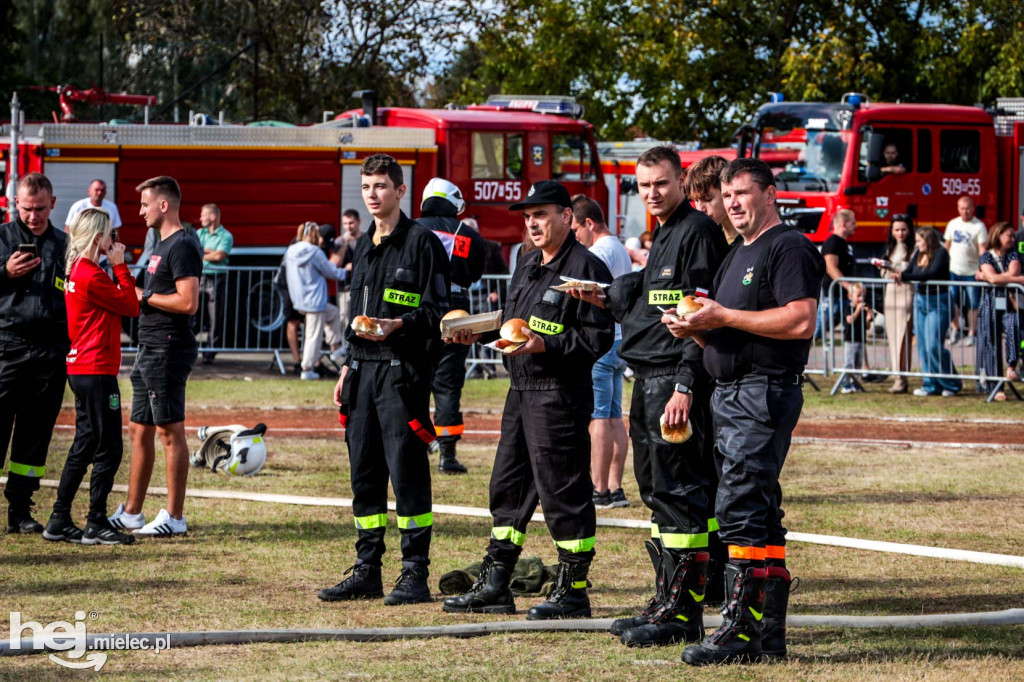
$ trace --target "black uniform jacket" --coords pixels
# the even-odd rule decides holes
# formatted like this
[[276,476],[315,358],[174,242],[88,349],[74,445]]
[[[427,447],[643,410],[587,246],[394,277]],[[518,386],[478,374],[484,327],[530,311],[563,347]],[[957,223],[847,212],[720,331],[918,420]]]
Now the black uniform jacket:
[[[504,364],[510,376],[512,388],[519,390],[573,389],[592,390],[591,370],[596,360],[609,351],[615,338],[612,319],[605,311],[549,287],[562,284],[561,276],[584,280],[607,282],[612,278],[605,264],[581,245],[570,231],[556,256],[547,264],[541,263],[543,254],[539,249],[522,256],[510,281],[503,319],[521,318],[526,321],[533,332],[544,336],[546,352],[505,357]],[[497,333],[488,334],[490,339],[499,338]]]
[[481,278],[484,268],[486,253],[486,245],[479,232],[460,221],[455,215],[453,206],[449,215],[443,213],[429,214],[425,210],[417,222],[434,232],[444,232],[455,235],[450,263],[451,271],[451,282],[466,290]]
[[372,239],[376,229],[376,223],[357,242],[354,249],[351,285],[351,318],[364,314],[373,318],[402,319],[404,325],[382,342],[361,339],[350,327],[344,332],[352,348],[350,358],[358,360],[388,360],[395,358],[420,363],[427,362],[428,346],[439,342],[439,320],[449,308],[449,262],[443,246],[434,234],[402,213],[392,233],[375,246]]
[[622,339],[618,352],[639,378],[674,375],[675,381],[691,387],[705,384],[710,380],[703,367],[701,347],[691,339],[682,340],[673,337],[660,321],[662,314],[658,307],[666,309],[673,307],[686,295],[697,295],[698,289],[710,296],[715,275],[728,250],[728,245],[719,226],[706,215],[692,208],[685,200],[664,224],[656,229],[647,264],[643,271],[619,277],[607,291],[609,311],[622,324]]
[[[66,235],[51,224],[42,235],[36,237],[20,219],[0,225],[0,314],[0,338],[14,338],[62,350],[66,353],[70,346],[68,338],[67,319],[64,294]],[[6,266],[10,257],[19,250],[20,244],[34,244],[42,261],[40,266],[23,276],[11,279],[6,272]]]

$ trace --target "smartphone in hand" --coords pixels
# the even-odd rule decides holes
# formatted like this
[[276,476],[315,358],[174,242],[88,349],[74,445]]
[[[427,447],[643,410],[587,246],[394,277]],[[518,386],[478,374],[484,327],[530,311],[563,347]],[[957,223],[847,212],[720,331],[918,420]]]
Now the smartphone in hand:
[[38,253],[36,244],[23,244],[19,245],[19,252],[24,253],[30,254],[33,258],[38,257]]

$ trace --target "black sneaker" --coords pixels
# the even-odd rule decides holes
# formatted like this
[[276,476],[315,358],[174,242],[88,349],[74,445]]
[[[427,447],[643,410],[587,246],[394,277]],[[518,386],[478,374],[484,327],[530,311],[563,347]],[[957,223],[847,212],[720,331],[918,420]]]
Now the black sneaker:
[[629,502],[625,495],[622,487],[610,492],[610,508],[623,508],[629,506]]
[[593,493],[593,503],[595,508],[604,509],[612,508],[612,500],[610,491],[599,492],[595,489]]
[[98,523],[91,521],[87,523],[84,533],[81,535],[81,544],[86,545],[95,545],[99,544],[106,545],[128,545],[133,544],[136,540],[134,535],[122,533],[116,530],[108,523]]
[[427,582],[428,572],[426,567],[416,566],[404,567],[399,577],[396,581],[394,589],[384,599],[384,605],[400,605],[422,603],[428,603],[433,601]]
[[331,588],[325,588],[318,592],[319,599],[330,602],[337,601],[378,598],[383,596],[380,567],[367,564],[358,564],[351,567],[346,571],[344,575],[352,574]]
[[62,541],[74,543],[81,543],[83,538],[83,531],[75,525],[69,517],[51,516],[45,528],[42,532],[43,538],[49,541],[58,542]]

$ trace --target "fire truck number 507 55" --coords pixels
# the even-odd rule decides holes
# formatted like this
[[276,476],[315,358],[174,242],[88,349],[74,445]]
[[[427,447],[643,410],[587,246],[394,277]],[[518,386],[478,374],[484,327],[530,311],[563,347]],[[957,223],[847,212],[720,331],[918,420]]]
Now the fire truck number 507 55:
[[522,197],[522,184],[518,181],[474,181],[474,200],[480,202],[495,202],[499,201],[512,202],[519,201]]
[[963,180],[958,178],[942,178],[943,195],[981,195],[980,179],[976,178],[967,180]]

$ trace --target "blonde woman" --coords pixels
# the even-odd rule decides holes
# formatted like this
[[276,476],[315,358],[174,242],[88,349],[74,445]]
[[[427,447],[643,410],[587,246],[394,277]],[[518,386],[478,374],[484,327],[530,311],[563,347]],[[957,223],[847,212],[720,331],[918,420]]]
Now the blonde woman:
[[[43,535],[46,540],[88,544],[132,544],[135,538],[116,531],[107,520],[107,501],[123,452],[119,387],[116,379],[121,361],[120,337],[122,316],[138,317],[139,307],[134,282],[124,261],[125,245],[113,241],[110,217],[105,210],[89,208],[76,215],[68,229],[65,294],[71,349],[66,359],[70,386],[75,395],[76,423],[75,437],[62,472],[53,511]],[[90,463],[92,467],[89,510],[84,534],[74,523],[71,514],[72,502]],[[115,282],[97,264],[104,253],[113,267]]]
[[320,354],[321,344],[324,337],[332,350],[332,359],[340,359],[342,338],[339,311],[328,299],[326,279],[344,281],[348,272],[340,266],[340,259],[336,255],[328,259],[322,247],[322,240],[318,223],[307,222],[299,226],[296,236],[297,241],[288,247],[285,255],[286,275],[289,294],[294,310],[305,316],[305,333],[302,354],[300,378],[304,380],[319,380],[319,375],[314,369]]

